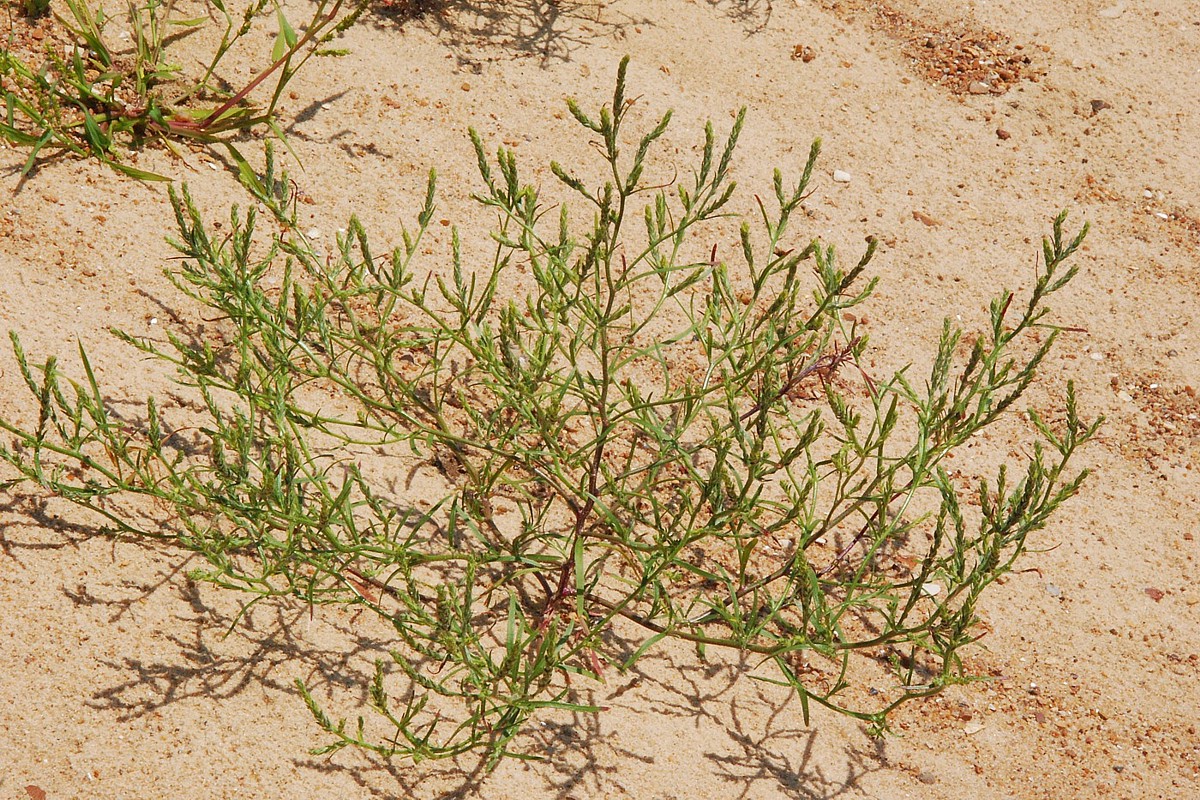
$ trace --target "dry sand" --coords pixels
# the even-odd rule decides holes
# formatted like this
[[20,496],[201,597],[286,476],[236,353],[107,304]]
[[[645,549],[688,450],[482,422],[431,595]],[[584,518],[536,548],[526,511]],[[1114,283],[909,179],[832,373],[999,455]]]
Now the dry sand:
[[[796,703],[743,678],[736,662],[697,665],[687,649],[663,649],[636,675],[614,675],[587,695],[612,709],[599,717],[549,716],[517,744],[547,761],[503,764],[489,776],[472,760],[414,766],[343,752],[326,759],[305,754],[325,741],[291,687],[302,676],[355,714],[357,682],[379,644],[347,614],[265,606],[224,639],[238,599],[186,581],[189,559],[175,551],[97,538],[68,506],[35,503],[23,488],[0,500],[0,797],[70,798],[478,797],[483,798],[952,798],[1200,798],[1200,618],[1196,537],[1200,500],[1200,331],[1192,327],[1200,305],[1200,3],[1195,0],[511,0],[461,0],[414,20],[373,12],[343,37],[349,56],[315,62],[295,80],[281,116],[303,165],[304,224],[330,235],[355,210],[380,241],[396,241],[399,222],[413,219],[429,165],[441,171],[440,215],[467,227],[487,220],[468,200],[477,185],[466,127],[514,148],[531,177],[548,180],[548,161],[587,158],[563,108],[568,96],[594,108],[609,97],[617,60],[632,53],[631,89],[648,112],[676,109],[666,155],[688,165],[707,116],[724,129],[741,104],[751,109],[736,167],[745,208],[776,166],[797,170],[813,137],[823,137],[824,156],[801,236],[818,235],[850,257],[870,233],[884,242],[872,268],[883,280],[865,314],[880,367],[927,359],[946,314],[978,328],[987,298],[1000,288],[1029,288],[1039,238],[1059,208],[1093,224],[1075,284],[1053,303],[1058,320],[1087,329],[1064,337],[1045,368],[1045,399],[1075,380],[1086,413],[1109,415],[1102,437],[1081,456],[1097,473],[981,608],[991,632],[968,656],[971,670],[996,677],[899,711],[898,736],[874,742],[851,721],[818,712],[806,729]],[[169,376],[105,334],[109,326],[159,338],[191,311],[162,276],[171,224],[164,189],[120,178],[92,162],[52,160],[16,191],[24,152],[0,149],[0,328],[18,330],[32,354],[60,354],[74,375],[76,339],[87,346],[114,403],[171,392]],[[217,154],[146,151],[138,163],[187,182],[214,216],[244,197]],[[28,418],[30,405],[11,354],[0,355],[0,414]],[[1004,75],[940,73],[969,62],[982,45],[997,48]],[[982,445],[1019,459],[1029,446],[993,437]]]

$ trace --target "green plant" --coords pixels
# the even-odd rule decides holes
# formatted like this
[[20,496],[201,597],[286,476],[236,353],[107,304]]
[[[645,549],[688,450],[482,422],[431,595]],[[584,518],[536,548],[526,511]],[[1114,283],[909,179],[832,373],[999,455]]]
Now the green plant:
[[33,19],[44,17],[49,13],[50,5],[50,0],[21,0],[21,6],[23,14],[27,17]]
[[[256,214],[232,209],[225,233],[215,234],[187,192],[173,198],[183,263],[177,285],[225,321],[219,334],[193,341],[171,334],[169,346],[117,333],[134,347],[173,364],[201,401],[202,419],[169,421],[152,399],[137,430],[113,417],[82,347],[83,382],[64,380],[54,359],[34,367],[13,335],[16,360],[40,411],[34,427],[0,420],[15,442],[0,453],[20,477],[103,516],[112,535],[165,538],[208,559],[192,577],[251,595],[360,606],[376,613],[396,632],[390,663],[378,662],[368,696],[383,724],[334,722],[302,683],[298,688],[331,741],[320,753],[351,745],[419,761],[486,747],[493,758],[520,753],[511,744],[532,713],[549,708],[597,711],[573,698],[571,678],[627,669],[665,638],[750,655],[755,677],[792,687],[807,721],[814,702],[884,728],[895,707],[968,678],[958,652],[980,636],[977,606],[983,591],[1008,571],[1052,513],[1079,489],[1085,473],[1067,474],[1068,460],[1099,426],[1079,419],[1072,388],[1056,424],[1028,412],[1042,439],[1016,481],[1005,470],[967,490],[941,465],[951,452],[1010,410],[1030,385],[1060,330],[1046,321],[1045,301],[1076,274],[1063,266],[1085,235],[1065,236],[1061,214],[1044,244],[1044,263],[1027,302],[1005,292],[992,302],[988,328],[970,343],[947,321],[927,378],[868,376],[858,361],[868,344],[842,312],[865,301],[874,284],[857,286],[876,245],[847,271],[822,244],[793,245],[790,223],[807,193],[819,146],[792,187],[776,171],[772,207],[760,200],[758,232],[742,221],[736,269],[717,258],[735,188],[728,176],[744,113],[721,147],[707,125],[701,161],[689,182],[662,189],[646,177],[647,155],[670,121],[670,113],[632,145],[623,135],[631,110],[622,61],[611,105],[591,117],[572,102],[570,112],[600,147],[606,176],[596,187],[558,163],[552,171],[588,211],[552,210],[521,179],[511,150],[490,158],[472,133],[484,187],[476,199],[497,216],[490,266],[468,271],[455,233],[449,272],[420,279],[412,265],[434,213],[434,174],[416,225],[388,257],[374,255],[361,223],[352,219],[334,254],[321,254],[293,224],[270,243],[256,235]],[[397,474],[401,467],[439,473],[445,492],[423,506],[377,473]],[[141,526],[118,498],[147,497],[173,517],[162,531]],[[290,220],[286,190],[262,198],[282,221]],[[1041,329],[1040,343],[1017,355],[1031,330]]]
[[[211,6],[224,18],[224,31],[201,76],[187,76],[167,59],[169,42],[208,21],[209,17],[183,18],[173,0],[150,0],[128,3],[130,52],[113,48],[107,32],[115,19],[85,0],[65,0],[70,17],[59,17],[78,42],[65,56],[47,49],[41,66],[24,60],[10,48],[0,49],[0,89],[4,97],[4,117],[0,122],[0,138],[31,149],[22,174],[28,174],[43,151],[53,150],[98,158],[116,170],[144,180],[164,180],[162,176],[131,166],[119,155],[119,146],[137,146],[149,138],[165,142],[189,140],[226,147],[244,179],[254,182],[254,173],[231,141],[231,135],[265,123],[282,136],[272,117],[285,87],[298,70],[334,36],[354,22],[364,9],[366,0],[318,0],[302,33],[296,32],[279,6],[275,6],[278,29],[268,65],[237,92],[224,91],[215,79],[219,65],[232,47],[249,33],[268,7],[268,0],[252,0],[237,19],[223,0],[211,0]],[[266,107],[257,107],[246,102],[251,92],[272,80],[272,91]]]

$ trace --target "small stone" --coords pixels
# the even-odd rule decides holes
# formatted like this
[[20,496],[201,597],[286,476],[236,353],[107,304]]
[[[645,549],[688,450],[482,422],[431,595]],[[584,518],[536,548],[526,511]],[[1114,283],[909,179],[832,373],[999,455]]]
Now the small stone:
[[1104,353],[1098,352],[1094,352],[1089,355],[1091,360],[1098,362],[1103,361],[1105,357]]
[[852,176],[849,172],[842,170],[835,170],[832,177],[835,182],[842,183],[848,183],[852,180]]
[[1007,140],[1011,137],[1011,133],[1001,127],[996,130],[996,135],[998,139],[1003,140]]
[[461,90],[465,92],[470,91],[471,87],[469,83],[465,82],[461,85]]
[[927,772],[921,772],[917,777],[920,782],[927,785],[933,784],[937,782],[937,777],[933,773],[925,771]]
[[1056,598],[1062,596],[1062,589],[1054,584],[1046,584],[1046,590],[1049,595]]
[[1152,190],[1147,189],[1142,192],[1145,199],[1154,199],[1154,194]]
[[792,60],[800,60],[804,63],[810,63],[816,58],[816,52],[812,47],[805,45],[798,44],[793,47]]
[[1146,595],[1156,602],[1159,602],[1166,594],[1160,589],[1153,587],[1147,587],[1144,591]]
[[1114,19],[1123,15],[1126,9],[1124,2],[1119,2],[1114,5],[1107,7],[1097,12],[1098,16],[1109,19]]
[[1126,391],[1122,390],[1118,392],[1118,398],[1122,401],[1127,403],[1131,403],[1134,399],[1131,394]]
[[941,591],[941,585],[930,582],[922,584],[921,591],[929,597],[936,597]]
[[1101,99],[1094,99],[1089,102],[1092,110],[1092,116],[1094,116],[1101,111],[1112,107],[1110,103]]
[[968,736],[972,736],[984,730],[986,726],[980,722],[970,722],[963,729],[964,734]]
[[970,94],[979,95],[989,94],[991,92],[991,88],[987,83],[980,81],[972,81],[968,86],[967,90]]

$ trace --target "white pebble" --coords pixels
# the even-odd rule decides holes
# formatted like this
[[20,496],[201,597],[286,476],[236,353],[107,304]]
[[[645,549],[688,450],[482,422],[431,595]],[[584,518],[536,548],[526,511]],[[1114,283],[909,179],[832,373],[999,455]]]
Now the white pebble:
[[1120,400],[1124,402],[1129,403],[1133,401],[1132,395],[1126,391],[1122,390],[1117,395]]
[[1147,189],[1143,193],[1144,197],[1151,200],[1154,196],[1154,194],[1151,190]]
[[320,238],[322,234],[320,229],[315,228],[310,230],[307,234],[309,238],[315,239]]
[[1156,212],[1155,216],[1163,220],[1169,220],[1169,215],[1164,212]]
[[924,583],[921,588],[923,593],[930,597],[936,597],[941,591],[941,587],[939,584],[930,582],[931,583]]
[[1094,352],[1090,354],[1090,358],[1094,361],[1099,362],[1104,360],[1105,356],[1102,352]]
[[832,177],[835,182],[844,183],[848,183],[852,180],[852,176],[849,172],[842,170],[835,170]]

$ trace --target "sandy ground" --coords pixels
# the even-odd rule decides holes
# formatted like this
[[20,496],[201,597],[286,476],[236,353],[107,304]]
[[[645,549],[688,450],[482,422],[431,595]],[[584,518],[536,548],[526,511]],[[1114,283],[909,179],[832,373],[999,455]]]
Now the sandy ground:
[[[730,661],[697,665],[686,649],[662,649],[641,670],[586,690],[611,711],[598,717],[547,716],[518,745],[546,761],[505,763],[489,775],[473,760],[413,766],[342,752],[329,759],[306,754],[325,741],[291,687],[299,676],[355,714],[357,684],[382,641],[348,615],[263,606],[225,638],[238,598],[187,582],[188,558],[174,551],[97,538],[68,506],[38,503],[23,489],[0,500],[0,797],[72,798],[481,797],[616,798],[1200,798],[1200,619],[1196,533],[1200,502],[1200,350],[1192,323],[1200,308],[1200,3],[1195,0],[596,0],[461,0],[414,20],[374,12],[343,37],[349,56],[317,61],[296,79],[281,115],[303,167],[304,224],[330,235],[353,210],[386,242],[414,217],[429,165],[441,171],[440,214],[467,228],[487,221],[468,199],[476,184],[466,127],[515,148],[529,175],[548,180],[548,161],[587,158],[563,105],[568,96],[594,108],[609,97],[617,60],[632,53],[631,90],[649,112],[676,109],[666,154],[688,165],[707,117],[726,128],[739,105],[751,109],[736,167],[745,209],[777,166],[797,170],[816,135],[825,150],[804,230],[855,254],[868,233],[884,243],[872,269],[883,279],[865,314],[880,367],[927,359],[946,314],[979,327],[987,299],[1002,287],[1029,287],[1039,238],[1059,208],[1093,224],[1076,282],[1053,304],[1058,319],[1087,330],[1065,336],[1045,368],[1046,398],[1075,380],[1086,413],[1109,415],[1103,434],[1081,457],[1097,473],[981,610],[992,632],[969,655],[970,668],[995,680],[952,690],[897,714],[898,736],[874,742],[855,723],[820,712],[806,729],[797,704],[740,676],[745,667]],[[48,162],[16,191],[24,152],[0,149],[0,328],[18,330],[32,354],[59,354],[73,371],[76,340],[86,344],[114,403],[172,391],[169,376],[106,335],[108,326],[159,337],[192,311],[164,279],[171,223],[165,191],[72,159]],[[244,197],[217,154],[148,151],[138,163],[185,181],[214,216]],[[0,354],[0,414],[28,418],[31,407],[10,353]],[[1019,459],[1028,445],[994,438],[983,444]],[[960,74],[986,45],[997,66]]]

